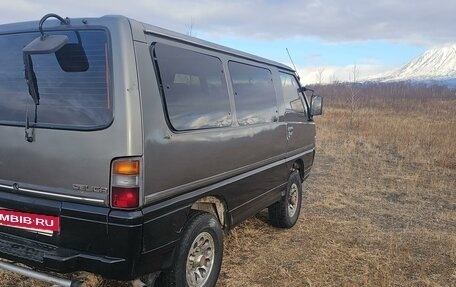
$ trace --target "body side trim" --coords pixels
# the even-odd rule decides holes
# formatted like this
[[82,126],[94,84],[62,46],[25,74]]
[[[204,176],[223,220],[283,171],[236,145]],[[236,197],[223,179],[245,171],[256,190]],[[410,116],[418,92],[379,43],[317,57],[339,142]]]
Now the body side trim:
[[25,193],[32,194],[45,195],[43,196],[59,199],[70,199],[82,202],[105,203],[103,202],[106,202],[102,199],[84,198],[85,197],[72,196],[68,195],[58,194],[47,192],[25,188],[18,188],[17,190],[12,186],[11,186],[0,184],[0,188],[1,188],[13,191],[17,191]]
[[[271,158],[274,160],[272,163],[270,159],[266,160],[270,163],[258,167],[258,165],[264,164],[264,161],[250,166],[240,168],[194,182],[169,189],[165,190],[146,196],[145,203],[147,204],[181,194],[193,189],[197,189],[208,184],[212,184],[202,188],[198,192],[204,193],[217,188],[230,184],[279,165],[287,163],[287,162],[303,156],[314,151],[313,145],[312,148],[298,154],[286,158],[280,159],[282,155]],[[212,183],[215,181],[219,181],[220,182]]]
[[230,213],[231,213],[251,203],[252,202],[256,201],[260,198],[264,197],[270,194],[275,191],[280,190],[286,187],[287,183],[286,183],[279,185],[279,186],[267,191],[267,192],[264,193],[253,198],[230,210],[227,211]]

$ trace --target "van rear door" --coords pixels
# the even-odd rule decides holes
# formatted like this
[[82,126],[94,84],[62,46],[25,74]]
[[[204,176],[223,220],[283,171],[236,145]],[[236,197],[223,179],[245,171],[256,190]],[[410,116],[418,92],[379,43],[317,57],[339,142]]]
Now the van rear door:
[[[28,32],[0,34],[0,191],[11,192],[66,201],[73,201],[106,206],[108,195],[110,163],[114,155],[106,149],[108,128],[113,120],[112,100],[110,83],[109,44],[107,31],[100,29],[50,31],[49,34],[67,35],[69,41],[65,46],[54,54],[33,55],[32,59],[40,100],[35,113],[35,105],[24,78],[23,47],[39,36],[39,32]],[[25,140],[26,124],[34,132],[34,139],[31,143]]]

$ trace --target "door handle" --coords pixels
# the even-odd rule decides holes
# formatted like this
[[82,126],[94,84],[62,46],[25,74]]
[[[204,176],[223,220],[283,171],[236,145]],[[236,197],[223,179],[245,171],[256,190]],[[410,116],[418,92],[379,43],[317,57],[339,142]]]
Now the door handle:
[[290,138],[292,136],[294,128],[292,127],[288,127],[288,138]]

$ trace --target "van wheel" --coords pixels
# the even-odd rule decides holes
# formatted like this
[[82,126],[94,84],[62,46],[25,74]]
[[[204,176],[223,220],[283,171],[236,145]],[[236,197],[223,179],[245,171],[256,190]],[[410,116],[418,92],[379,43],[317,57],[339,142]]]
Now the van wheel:
[[223,252],[223,235],[222,230],[218,221],[212,214],[206,213],[196,213],[188,222],[185,227],[179,244],[171,271],[161,273],[155,285],[156,286],[197,287],[212,287],[216,284],[221,267]]
[[298,170],[290,174],[285,194],[280,201],[268,207],[268,211],[269,219],[272,225],[276,227],[283,228],[290,228],[294,226],[298,219],[300,213],[302,200],[302,185]]

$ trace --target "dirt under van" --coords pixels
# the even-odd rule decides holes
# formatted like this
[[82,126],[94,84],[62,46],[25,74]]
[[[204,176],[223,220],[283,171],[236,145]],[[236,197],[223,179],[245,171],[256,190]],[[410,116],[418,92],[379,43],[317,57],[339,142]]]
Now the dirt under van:
[[[318,96],[307,97],[294,70],[279,63],[119,16],[79,19],[70,19],[49,13],[41,21],[0,25],[0,247],[1,267],[31,276],[37,272],[11,264],[17,261],[39,270],[60,272],[87,271],[117,280],[133,280],[140,277],[146,286],[215,286],[220,269],[223,251],[223,232],[265,208],[269,208],[270,222],[276,227],[291,228],[298,219],[302,200],[302,183],[309,175],[315,155],[315,127],[312,116],[321,114],[322,99]],[[49,276],[45,278],[62,286],[77,286],[81,283]]]

